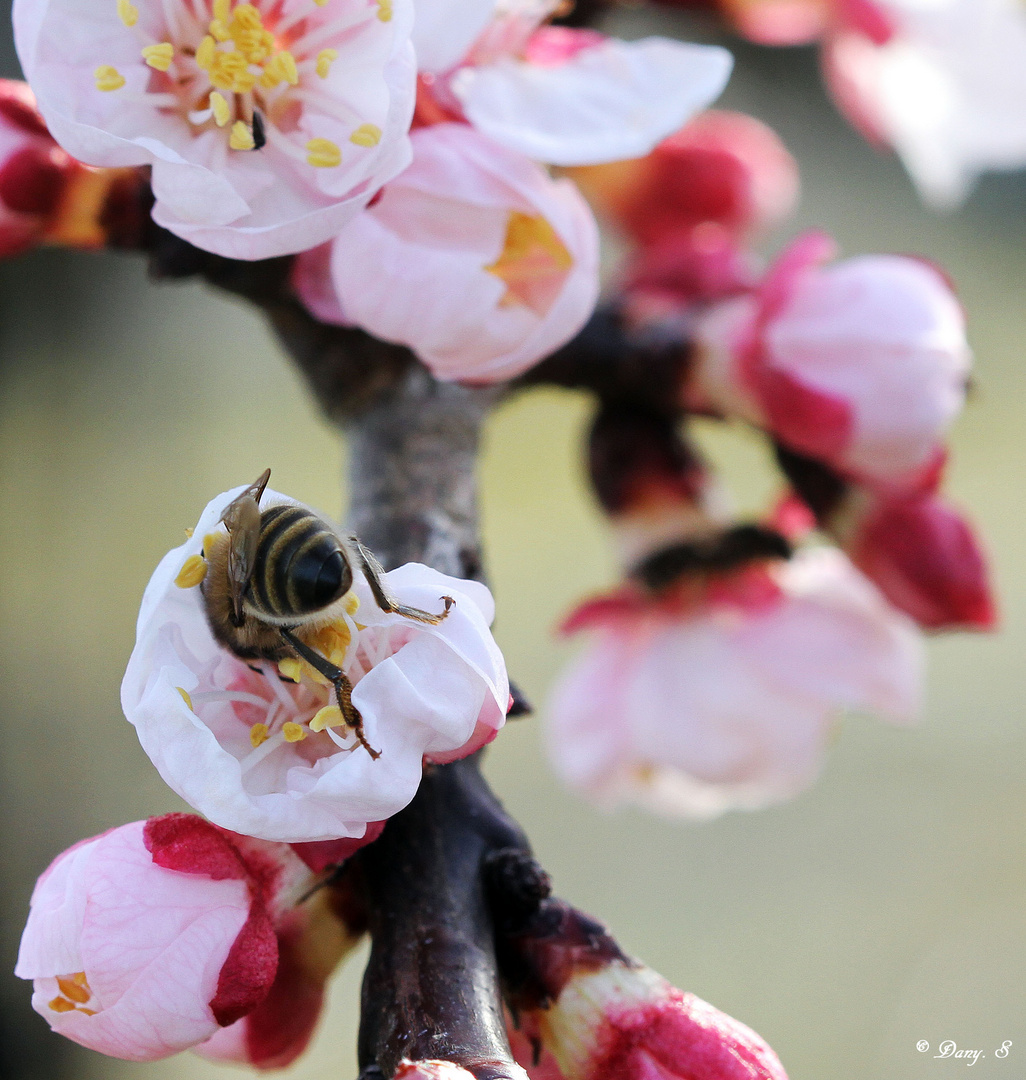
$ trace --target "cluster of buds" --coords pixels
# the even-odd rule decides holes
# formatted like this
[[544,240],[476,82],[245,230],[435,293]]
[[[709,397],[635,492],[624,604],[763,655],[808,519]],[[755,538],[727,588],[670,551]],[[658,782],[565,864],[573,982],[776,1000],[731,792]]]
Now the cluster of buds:
[[[949,282],[936,267],[914,258],[875,254],[833,263],[834,244],[820,232],[800,236],[762,273],[748,244],[792,208],[798,191],[797,168],[775,135],[752,118],[714,111],[700,116],[641,161],[579,171],[582,187],[630,246],[609,332],[640,343],[634,363],[607,366],[589,453],[593,488],[611,523],[625,584],[585,603],[564,622],[565,632],[590,631],[591,643],[557,684],[549,711],[549,755],[564,780],[601,804],[633,801],[664,813],[703,817],[731,808],[757,808],[793,796],[815,779],[838,717],[848,712],[870,712],[899,723],[915,719],[921,697],[922,651],[919,630],[989,629],[996,619],[985,564],[971,528],[939,493],[946,457],[945,435],[964,404],[970,364],[964,316]],[[690,414],[748,423],[767,437],[790,487],[759,524],[741,524],[682,427]],[[601,347],[582,341],[575,385],[587,384],[586,363],[596,363]],[[796,546],[816,527],[839,548]],[[647,386],[638,369],[644,356],[661,360]]]

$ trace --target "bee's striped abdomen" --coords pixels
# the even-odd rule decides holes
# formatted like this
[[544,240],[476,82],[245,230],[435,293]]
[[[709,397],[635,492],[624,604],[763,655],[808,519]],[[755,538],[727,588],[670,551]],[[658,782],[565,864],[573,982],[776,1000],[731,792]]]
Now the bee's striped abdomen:
[[334,533],[325,523],[310,511],[301,507],[282,505],[262,512],[260,534],[247,598],[260,613],[275,618],[286,619],[311,615],[333,603],[349,588],[352,579],[351,571]]

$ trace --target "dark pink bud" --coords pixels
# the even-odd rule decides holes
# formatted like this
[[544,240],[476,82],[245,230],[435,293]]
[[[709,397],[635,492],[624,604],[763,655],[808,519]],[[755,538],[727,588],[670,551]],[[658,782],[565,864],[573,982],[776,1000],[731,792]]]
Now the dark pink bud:
[[34,94],[26,83],[14,80],[0,79],[0,118],[7,123],[20,129],[29,134],[50,138],[49,132],[37,108]]
[[0,167],[0,200],[11,210],[26,214],[47,215],[55,210],[67,177],[70,160],[64,152],[57,147],[33,142],[15,152]]
[[959,513],[932,494],[887,500],[875,505],[856,529],[849,550],[855,564],[872,579],[893,604],[910,615],[925,628],[936,630],[960,628],[992,629],[997,618],[984,555],[970,526]]

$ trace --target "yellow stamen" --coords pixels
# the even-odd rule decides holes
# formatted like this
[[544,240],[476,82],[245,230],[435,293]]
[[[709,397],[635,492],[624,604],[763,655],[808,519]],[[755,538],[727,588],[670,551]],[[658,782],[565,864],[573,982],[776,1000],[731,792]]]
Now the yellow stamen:
[[94,77],[96,88],[101,91],[113,91],[122,88],[127,80],[111,65],[102,65],[94,71]]
[[223,533],[212,532],[204,535],[203,546],[203,552],[206,554],[213,550],[214,546],[227,534]]
[[539,315],[544,316],[555,302],[574,263],[573,257],[557,233],[544,217],[530,215],[514,210],[509,216],[504,246],[497,260],[483,269],[499,278],[506,286],[506,291],[500,301],[501,306],[520,304]]
[[227,24],[231,14],[231,0],[214,0],[212,7],[212,17],[216,20]]
[[197,586],[204,580],[207,570],[207,564],[201,555],[194,554],[187,559],[175,579],[176,586],[180,588],[191,588]]
[[68,976],[70,979],[78,985],[88,988],[88,982],[84,971],[80,971]]
[[354,131],[350,137],[350,142],[360,146],[369,147],[376,146],[380,141],[382,133],[380,128],[375,125],[367,123],[362,125]]
[[268,726],[264,723],[257,723],[252,726],[250,733],[250,738],[251,746],[255,749],[268,740],[269,736],[269,731]]
[[261,85],[269,89],[273,88],[284,81],[294,86],[300,81],[295,59],[289,51],[282,51],[271,58],[266,64],[260,80]]
[[326,168],[335,167],[341,164],[342,157],[340,148],[333,142],[324,138],[314,138],[307,142],[306,146],[307,154],[307,161],[311,166]]
[[187,527],[185,530],[185,534],[187,539],[192,537],[194,533],[194,527]]
[[314,732],[320,732],[327,728],[345,725],[345,719],[337,705],[328,705],[319,710],[309,722],[309,729]]
[[231,130],[229,141],[229,145],[232,149],[242,151],[251,150],[255,147],[255,143],[251,129],[241,120],[235,122]]
[[48,1007],[53,1011],[59,1013],[63,1013],[75,1010],[75,1005],[71,1002],[61,997],[56,997],[48,1003]]
[[135,25],[139,16],[138,8],[128,0],[117,0],[117,10],[119,16],[126,27],[131,27]]
[[325,48],[318,53],[316,60],[316,72],[319,77],[323,79],[327,79],[332,62],[337,59],[338,55],[337,49],[329,48]]
[[231,111],[228,102],[221,94],[216,91],[211,91],[209,98],[209,104],[214,116],[217,126],[222,127],[226,125],[230,119],[231,115]]
[[296,723],[290,721],[285,723],[282,728],[282,733],[286,742],[293,743],[304,740],[307,736],[307,732],[303,727]]
[[377,17],[380,21],[385,22],[391,21],[393,13],[391,0],[378,0],[377,9]]
[[208,76],[211,82],[217,89],[237,93],[247,93],[253,89],[258,77],[250,70],[248,60],[239,52],[228,52],[215,51],[208,69]]
[[90,1000],[92,995],[84,981],[84,975],[82,983],[72,977],[57,977],[57,984],[64,997],[79,1004],[83,1004]]
[[285,678],[297,683],[301,681],[303,670],[303,662],[297,658],[288,657],[278,662],[278,668],[281,675]]
[[144,47],[141,52],[146,63],[154,69],[165,72],[169,69],[174,57],[174,46],[170,43],[165,42]]
[[314,0],[315,4],[320,7],[325,7],[329,0]]
[[357,596],[353,593],[349,593],[345,601],[345,611],[351,616],[353,616],[359,608],[360,602]]
[[193,710],[193,706],[190,695],[183,687],[175,687],[191,712]]
[[208,35],[203,38],[196,51],[195,58],[197,65],[204,70],[209,70],[213,64],[217,50],[214,38]]

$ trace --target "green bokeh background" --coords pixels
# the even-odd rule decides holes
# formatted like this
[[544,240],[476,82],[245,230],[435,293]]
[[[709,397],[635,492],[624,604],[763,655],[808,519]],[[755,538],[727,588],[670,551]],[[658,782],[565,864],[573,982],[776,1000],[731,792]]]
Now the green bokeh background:
[[[992,554],[1004,618],[997,636],[949,636],[932,641],[928,706],[920,727],[903,731],[857,717],[847,723],[818,786],[788,806],[699,825],[668,823],[631,812],[602,816],[560,788],[544,761],[539,717],[509,725],[489,753],[486,771],[509,808],[523,822],[562,895],[610,923],[623,945],[677,982],[754,1026],[775,1046],[793,1080],[916,1080],[957,1075],[967,1064],[915,1050],[919,1040],[985,1051],[972,1080],[1020,1080],[1026,1073],[1023,706],[1026,585],[1024,540],[1026,184],[1023,177],[989,177],[961,213],[941,218],[924,212],[897,163],[860,143],[824,100],[810,51],[742,49],[724,103],[773,123],[802,164],[805,194],[799,214],[768,246],[772,251],[803,226],[827,227],[849,254],[873,250],[924,253],[951,271],[968,311],[977,367],[975,396],[954,434],[949,491],[976,519]],[[150,572],[211,495],[273,466],[275,487],[337,514],[345,452],[253,311],[197,285],[151,285],[138,258],[43,251],[0,267],[0,810],[0,971],[10,971],[34,876],[68,843],[115,825],[179,807],[141,751],[118,705],[118,685],[131,647],[138,600]],[[582,395],[538,390],[503,406],[488,425],[480,476],[487,560],[499,609],[497,635],[512,673],[543,713],[546,688],[574,647],[553,641],[551,627],[574,600],[615,580],[602,522],[584,485],[581,442],[590,407]],[[28,1009],[29,986],[0,974],[0,1073],[14,1080],[206,1080],[226,1073],[189,1055],[151,1065],[123,1065],[68,1046]],[[339,973],[313,1050],[285,1076],[305,1080],[353,1078],[361,952]],[[706,426],[700,436],[745,511],[761,507],[779,484],[761,441],[744,429]],[[682,21],[633,13],[618,28],[627,36],[681,30]],[[1014,1043],[1006,1060],[992,1056],[1005,1039]]]

